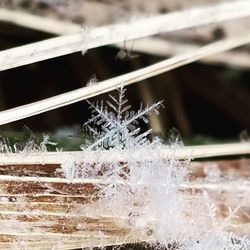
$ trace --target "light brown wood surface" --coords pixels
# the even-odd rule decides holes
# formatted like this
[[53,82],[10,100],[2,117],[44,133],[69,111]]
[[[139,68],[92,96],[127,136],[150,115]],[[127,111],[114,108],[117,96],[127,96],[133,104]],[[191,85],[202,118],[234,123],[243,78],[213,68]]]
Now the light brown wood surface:
[[[139,231],[134,231],[133,227],[128,222],[128,217],[117,217],[107,211],[94,210],[99,199],[98,189],[103,180],[79,180],[73,183],[65,179],[58,169],[60,169],[60,164],[30,164],[2,164],[0,170],[0,249],[10,249],[14,247],[28,249],[70,249],[84,247],[103,245],[110,245],[150,240],[148,233],[151,223],[150,218],[146,218],[148,226]],[[220,213],[221,218],[227,216],[228,212],[226,207],[236,207],[241,203],[243,208],[238,211],[239,218],[235,223],[234,231],[240,234],[248,234],[250,222],[249,216],[250,200],[250,184],[249,179],[250,159],[237,160],[194,162],[190,164],[190,185],[180,185],[180,191],[190,191],[190,195],[205,190],[210,194]],[[209,174],[209,168],[215,168],[219,171],[218,175],[211,178],[218,178],[218,180],[211,181]]]

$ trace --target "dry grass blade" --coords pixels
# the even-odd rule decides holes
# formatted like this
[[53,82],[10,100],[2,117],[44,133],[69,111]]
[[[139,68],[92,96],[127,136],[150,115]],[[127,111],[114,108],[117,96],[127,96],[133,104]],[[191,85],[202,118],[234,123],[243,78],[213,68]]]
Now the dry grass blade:
[[[22,12],[5,9],[0,9],[0,21],[8,22],[28,28],[58,35],[61,35],[76,32],[80,30],[81,26],[77,24],[49,18],[26,13]],[[131,47],[129,42],[127,42],[127,46],[134,51],[155,55],[162,56],[166,56],[178,54],[191,50],[198,49],[198,45],[194,44],[183,44],[179,42],[173,42],[160,38],[150,37],[146,37],[148,38],[139,39],[135,42],[131,40]],[[207,63],[220,63],[236,67],[246,68],[250,68],[250,63],[246,52],[227,52],[212,56],[211,57],[202,59],[201,61]],[[123,47],[125,43],[119,43],[115,45],[119,48]]]
[[82,27],[80,25],[62,21],[52,19],[39,16],[32,14],[30,14],[23,12],[0,8],[0,21],[10,23],[28,28],[44,32],[49,33],[60,35],[79,31]]
[[[162,57],[177,55],[183,53],[194,50],[199,49],[199,45],[194,42],[190,42],[172,41],[162,38],[150,37],[146,37],[148,38],[139,39],[135,41],[127,42],[126,45],[128,48],[136,52],[145,53],[151,55],[156,55]],[[227,51],[222,53],[217,54],[201,59],[200,61],[207,64],[221,64],[230,66],[236,68],[241,68],[250,69],[250,64],[249,57],[247,51]],[[116,47],[120,48],[124,47],[124,44],[120,43],[115,45]]]
[[232,49],[241,46],[250,42],[250,36],[249,34],[242,37],[231,38],[210,44],[194,51],[168,59],[136,71],[129,73],[107,80],[101,82],[93,86],[84,87],[67,93],[56,96],[40,101],[0,112],[0,125],[1,125],[16,121],[45,112],[69,105],[100,94],[105,93],[117,88],[122,84],[125,86],[163,73],[179,67],[196,61],[208,56]]
[[[216,145],[191,146],[187,146],[176,149],[172,149],[166,146],[164,149],[161,149],[161,157],[166,158],[171,158],[174,154],[176,159],[193,159],[211,157],[225,156],[232,155],[237,155],[250,154],[250,143],[245,142],[245,143],[220,144]],[[22,154],[0,154],[0,165],[13,165],[17,164],[21,165],[34,164],[51,164],[58,165],[62,164],[65,160],[70,159],[79,159],[84,158],[85,154],[83,151],[69,151],[67,152],[57,152],[35,153],[30,153],[26,155]],[[118,152],[112,155],[113,157],[112,159],[109,151],[99,152],[99,160],[104,159],[109,159],[115,161],[125,162],[129,159],[124,152]],[[136,151],[133,153],[139,157],[140,155],[140,151]],[[88,155],[89,159],[91,157],[91,153],[89,151]],[[92,154],[95,155],[96,154],[93,150]],[[151,156],[149,153],[149,157],[153,157],[153,153]]]
[[[211,23],[248,16],[250,15],[250,2],[246,0],[228,2],[214,5],[190,9],[172,13],[134,21],[128,23],[102,27],[89,30],[81,30],[71,35],[67,35],[12,49],[0,52],[0,70],[5,70],[24,65],[60,56],[101,46],[144,37],[161,33],[166,32],[174,31],[186,28],[195,27]],[[61,24],[56,24],[54,20],[50,26],[48,21],[42,20],[37,17],[32,21],[31,15],[26,16],[22,14],[8,16],[10,15],[6,11],[2,10],[0,18],[1,19],[32,28],[36,27],[41,30],[55,33],[68,32],[71,28],[67,24],[64,29]],[[75,31],[76,27],[74,24],[71,31]]]
[[[236,2],[230,3],[225,3],[218,4],[211,6],[205,6],[198,8],[194,8],[192,9],[179,11],[171,14],[162,15],[162,18],[169,17],[170,20],[175,18],[176,23],[172,28],[173,29],[185,28],[186,22],[187,17],[191,23],[188,25],[195,26],[199,26],[205,24],[222,21],[249,16],[249,2],[245,0],[243,1],[241,0]],[[77,24],[40,16],[14,10],[15,11],[4,8],[0,8],[0,21],[12,23],[18,25],[25,27],[49,33],[61,35],[69,33],[77,32],[82,26]],[[176,18],[179,17],[185,17],[185,24],[178,24],[181,21]],[[195,19],[199,17],[203,17],[202,20],[200,19],[195,20]],[[193,17],[194,21],[190,21],[192,15]],[[167,26],[166,29],[172,29],[170,28]],[[177,24],[182,25],[177,27]],[[128,40],[125,37],[124,40]],[[151,22],[150,20],[147,22]]]

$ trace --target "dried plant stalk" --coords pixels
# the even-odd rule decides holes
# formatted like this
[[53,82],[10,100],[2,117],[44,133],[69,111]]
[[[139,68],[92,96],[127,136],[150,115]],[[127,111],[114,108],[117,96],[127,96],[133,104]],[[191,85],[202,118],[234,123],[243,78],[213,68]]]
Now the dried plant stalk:
[[60,20],[56,20],[51,18],[39,16],[15,10],[11,10],[3,8],[0,8],[0,21],[10,23],[24,27],[44,32],[53,34],[60,35],[77,32],[77,31],[81,30],[81,26],[80,25]]
[[141,69],[107,80],[103,81],[98,84],[92,86],[88,86],[40,101],[0,112],[0,125],[6,124],[11,122],[20,120],[32,116],[52,110],[78,102],[88,98],[102,94],[118,88],[122,84],[126,86],[163,73],[182,66],[196,61],[208,56],[232,49],[241,46],[250,42],[250,35],[243,35],[245,36],[225,39],[221,41],[213,43],[191,52],[182,54]]
[[[243,143],[221,144],[212,145],[194,146],[187,146],[176,149],[172,149],[167,146],[163,149],[161,147],[160,151],[161,157],[168,159],[172,157],[174,152],[175,159],[194,159],[201,158],[222,156],[237,155],[250,154],[250,142],[241,142]],[[35,153],[23,154],[18,153],[14,153],[0,154],[0,165],[12,165],[19,164],[17,165],[34,164],[50,164],[53,169],[55,164],[56,165],[60,164],[68,158],[73,158],[78,159],[85,155],[83,151],[70,151],[66,152],[57,152]],[[114,155],[107,158],[111,159],[109,160],[126,162],[128,156],[123,152],[118,152]],[[105,159],[110,154],[109,151],[103,151],[98,153],[100,159]],[[134,154],[140,154],[140,150],[134,152]],[[88,156],[92,153],[88,152]],[[93,156],[96,152],[92,152]],[[152,155],[148,156],[151,157]]]
[[[200,45],[196,43],[191,42],[171,41],[164,38],[149,37],[138,40],[127,42],[126,45],[132,51],[149,54],[151,55],[155,55],[163,57],[176,55],[195,50],[199,49]],[[200,61],[207,64],[221,64],[229,66],[236,68],[243,68],[250,69],[250,64],[247,51],[227,51],[207,57],[201,59]],[[121,48],[125,45],[120,43],[114,46]]]
[[[144,37],[166,32],[174,31],[186,28],[195,27],[211,23],[249,16],[250,14],[250,3],[246,0],[225,2],[210,6],[195,8],[139,20],[133,21],[129,23],[102,27],[91,30],[81,30],[73,34],[55,38],[40,42],[0,52],[0,70],[5,70],[24,65],[80,51],[85,51],[89,49],[101,46]],[[54,33],[68,32],[71,28],[67,23],[64,29],[61,24],[52,21],[50,26],[49,21],[19,13],[12,15],[8,10],[1,10],[0,15],[3,20],[9,21],[29,27],[51,32]],[[77,26],[73,25],[71,30],[75,32]]]
[[[51,18],[39,16],[22,12],[5,9],[0,9],[0,21],[8,22],[25,27],[58,35],[62,35],[76,32],[80,30],[81,26],[77,24],[60,20],[56,20]],[[180,42],[172,42],[165,39],[152,37],[146,37],[148,38],[139,39],[135,41],[131,41],[131,47],[128,40],[126,44],[131,50],[144,53],[161,56],[167,56],[171,55],[180,54],[187,51],[198,49],[200,47],[197,45],[192,43],[188,44],[188,43],[183,44]],[[226,52],[219,54],[217,54],[207,58],[202,58],[201,61],[207,63],[221,63],[235,67],[249,68],[250,66],[247,53],[245,52],[238,51],[236,52]],[[119,48],[123,47],[125,43],[119,43],[114,46]]]

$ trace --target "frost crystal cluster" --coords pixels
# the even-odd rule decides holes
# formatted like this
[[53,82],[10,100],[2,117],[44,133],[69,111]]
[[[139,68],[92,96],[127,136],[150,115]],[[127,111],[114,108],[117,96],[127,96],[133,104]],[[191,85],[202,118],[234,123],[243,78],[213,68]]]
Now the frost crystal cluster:
[[[83,126],[90,136],[81,147],[83,153],[80,159],[70,159],[63,166],[64,173],[72,182],[76,179],[82,178],[100,180],[100,200],[94,205],[99,207],[102,211],[118,218],[124,218],[124,222],[131,228],[136,240],[147,240],[158,248],[168,248],[185,250],[198,249],[250,249],[250,245],[247,239],[238,237],[228,230],[232,221],[236,215],[237,209],[230,211],[227,219],[219,219],[216,206],[214,205],[207,192],[198,192],[189,188],[189,160],[178,160],[175,156],[181,144],[178,140],[168,146],[163,145],[159,139],[149,139],[152,130],[141,133],[139,125],[141,121],[147,123],[149,114],[157,113],[162,103],[161,101],[151,106],[142,107],[136,112],[130,110],[130,106],[125,98],[125,90],[122,86],[118,91],[118,97],[111,95],[105,106],[103,102],[94,104],[90,102],[90,107],[92,111],[92,117]],[[164,154],[166,148],[170,150],[171,154]]]
[[47,146],[49,145],[54,146],[58,145],[56,143],[49,141],[49,136],[47,135],[43,135],[43,137],[41,141],[37,140],[35,136],[31,130],[28,127],[24,126],[23,131],[24,131],[24,135],[21,139],[13,138],[11,140],[8,138],[0,135],[0,153],[12,153],[27,154],[36,152],[40,153],[44,153],[47,152]]

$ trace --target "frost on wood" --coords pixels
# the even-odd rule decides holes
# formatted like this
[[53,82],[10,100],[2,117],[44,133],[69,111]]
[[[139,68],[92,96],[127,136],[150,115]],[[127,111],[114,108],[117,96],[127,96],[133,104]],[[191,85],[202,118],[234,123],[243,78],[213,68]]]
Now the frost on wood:
[[43,153],[47,152],[47,145],[56,146],[56,143],[49,141],[49,136],[47,135],[43,135],[43,137],[42,141],[40,141],[36,138],[31,130],[26,126],[23,127],[24,134],[23,138],[19,139],[15,138],[16,139],[10,139],[6,137],[0,135],[0,153],[12,153],[27,154],[37,152]]
[[[59,164],[5,165],[1,166],[0,187],[0,249],[8,249],[5,244],[9,244],[14,249],[63,249],[75,249],[81,247],[116,245],[124,243],[147,242],[157,249],[172,246],[179,250],[206,249],[249,249],[249,243],[248,239],[236,234],[239,230],[233,226],[238,225],[236,221],[242,212],[246,211],[245,216],[249,216],[249,206],[248,191],[240,192],[234,189],[233,183],[227,183],[231,191],[224,190],[219,186],[223,184],[221,179],[224,173],[210,162],[203,172],[208,177],[202,179],[201,185],[213,184],[218,186],[216,190],[219,200],[212,196],[213,190],[206,192],[204,187],[199,188],[199,181],[190,179],[189,160],[177,160],[176,156],[183,145],[178,135],[173,134],[170,138],[168,157],[162,155],[166,147],[158,138],[150,139],[152,130],[140,132],[139,123],[148,121],[148,116],[154,112],[158,113],[161,102],[145,107],[141,106],[137,112],[131,111],[128,102],[125,98],[125,89],[119,88],[117,97],[112,95],[106,105],[102,102],[96,103],[89,103],[92,114],[91,118],[84,125],[84,129],[87,133],[86,141],[81,147],[83,151],[75,155],[65,154],[65,160],[61,170]],[[37,141],[30,130],[26,129],[24,140],[14,143],[4,138],[0,139],[1,152],[10,157],[12,152],[20,153],[21,159],[25,158],[29,153],[40,152],[42,156],[46,155],[46,145],[51,144],[45,136],[42,142]],[[222,212],[221,206],[229,203],[233,208],[225,207]],[[233,188],[234,195],[228,197]],[[245,209],[239,208],[242,202]],[[225,181],[230,181],[231,175]],[[63,169],[66,180],[62,174]]]
[[89,103],[92,114],[91,118],[84,124],[84,128],[88,133],[89,137],[81,148],[83,152],[80,159],[67,159],[62,167],[66,177],[72,182],[80,179],[99,180],[99,200],[92,205],[102,214],[123,218],[126,225],[131,228],[130,235],[136,235],[142,231],[146,232],[146,240],[159,248],[171,245],[183,250],[200,249],[249,249],[250,241],[246,238],[235,235],[232,230],[234,224],[234,220],[237,215],[238,208],[228,210],[226,218],[220,217],[216,208],[206,191],[197,192],[197,190],[179,188],[184,185],[188,186],[189,160],[183,161],[175,159],[175,154],[182,144],[177,137],[172,138],[169,146],[172,153],[168,159],[162,157],[160,152],[163,145],[159,139],[149,140],[152,129],[140,134],[139,121],[148,122],[148,116],[154,112],[158,114],[162,101],[150,106],[142,107],[136,112],[130,110],[130,106],[125,98],[125,90],[122,86],[118,91],[118,97],[110,95],[110,100],[106,102]]

